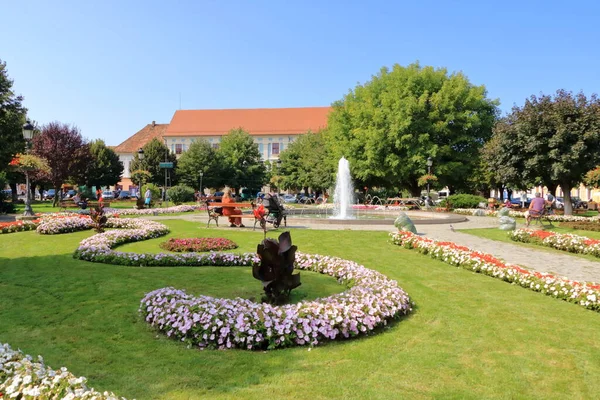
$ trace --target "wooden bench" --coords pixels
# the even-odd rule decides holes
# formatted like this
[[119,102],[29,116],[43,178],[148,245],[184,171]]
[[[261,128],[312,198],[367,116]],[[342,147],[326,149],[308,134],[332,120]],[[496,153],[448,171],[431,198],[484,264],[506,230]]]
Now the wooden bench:
[[[215,221],[217,228],[218,226],[218,220],[220,216],[223,216],[223,214],[216,211],[215,209],[219,208],[221,209],[226,207],[235,208],[249,208],[254,209],[256,205],[252,202],[248,203],[229,203],[225,205],[221,203],[211,203],[208,199],[204,201],[206,206],[207,212],[209,218],[208,220],[207,227],[209,227],[211,221]],[[260,219],[258,219],[252,214],[243,214],[239,215],[235,215],[230,217],[239,218],[252,218],[254,221],[254,225],[253,229],[256,229],[256,224],[260,222]]]
[[[538,212],[533,210],[527,210],[529,211],[530,221],[534,221],[534,223],[539,224],[543,227],[553,227],[552,221],[547,217],[550,215],[550,211],[546,206],[542,211]],[[545,221],[548,224],[544,224]]]
[[[80,208],[79,204],[78,204],[71,200],[66,200],[68,201],[60,201],[59,204],[60,211],[65,211],[69,208]],[[89,201],[87,204],[87,208],[94,208],[100,204],[96,201]],[[110,206],[110,202],[104,202],[102,203],[104,207],[108,207]]]

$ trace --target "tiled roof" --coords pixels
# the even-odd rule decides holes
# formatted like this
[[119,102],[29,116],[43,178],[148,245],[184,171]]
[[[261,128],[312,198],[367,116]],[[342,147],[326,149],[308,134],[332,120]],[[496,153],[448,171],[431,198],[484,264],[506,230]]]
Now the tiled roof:
[[117,146],[113,150],[117,153],[133,153],[155,138],[162,139],[169,125],[170,124],[156,124],[152,123],[147,125],[142,129]]
[[332,107],[307,107],[305,108],[234,109],[206,110],[180,110],[176,111],[166,132],[165,136],[197,136],[222,135],[233,129],[241,127],[252,135],[281,134],[291,135],[296,134],[302,134],[310,130],[314,132],[326,127],[328,115]]

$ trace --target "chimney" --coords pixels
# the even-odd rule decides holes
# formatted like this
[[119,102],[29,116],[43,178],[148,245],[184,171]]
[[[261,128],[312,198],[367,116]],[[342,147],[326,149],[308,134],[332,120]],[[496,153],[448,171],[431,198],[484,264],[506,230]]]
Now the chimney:
[[152,121],[152,127],[155,127],[156,124],[155,121]]

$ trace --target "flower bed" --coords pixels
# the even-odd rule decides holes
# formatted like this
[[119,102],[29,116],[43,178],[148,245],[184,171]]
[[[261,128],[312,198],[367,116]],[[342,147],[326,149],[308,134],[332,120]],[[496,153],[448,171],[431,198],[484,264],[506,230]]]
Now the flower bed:
[[518,266],[507,264],[489,254],[477,252],[466,247],[457,245],[451,242],[440,242],[402,231],[390,234],[393,243],[409,249],[415,249],[420,252],[455,266],[501,279],[544,294],[578,304],[591,310],[600,311],[600,284],[580,282],[554,276],[550,274],[527,270]]
[[77,216],[64,216],[66,217],[55,216],[43,218],[41,222],[37,228],[37,232],[41,234],[51,235],[52,234],[59,234],[73,232],[90,229],[92,228],[92,221],[89,216],[79,215]]
[[391,320],[412,311],[409,296],[393,281],[379,273],[354,262],[333,257],[297,253],[295,268],[319,272],[337,278],[338,282],[351,287],[347,291],[328,297],[291,305],[275,306],[243,299],[222,299],[205,296],[196,297],[171,287],[159,289],[147,294],[141,301],[140,312],[150,324],[169,336],[201,348],[220,348],[266,349],[303,345],[316,345],[329,340],[344,339],[371,332]]
[[25,355],[20,351],[13,350],[9,345],[0,343],[0,398],[35,399],[78,399],[115,400],[122,399],[111,393],[107,392],[101,393],[87,387],[85,377],[76,377],[64,367],[59,370],[54,370],[44,364],[43,357],[39,356],[36,361],[32,356]]
[[509,233],[509,237],[515,241],[530,243],[535,243],[556,249],[574,253],[589,254],[600,258],[600,240],[592,239],[586,237],[573,234],[561,234],[549,231],[544,231],[524,229],[519,229]]
[[166,250],[174,252],[196,252],[219,251],[234,249],[238,247],[237,243],[225,238],[190,238],[184,239],[172,238],[165,242],[161,243],[160,247]]
[[[559,222],[595,222],[600,220],[600,216],[590,217],[579,216],[569,215],[548,215],[547,217],[550,221]],[[497,210],[481,209],[462,209],[458,208],[453,210],[454,213],[465,215],[474,215],[475,212],[483,212],[487,216],[497,216]],[[525,218],[525,212],[517,211],[510,211],[509,214],[512,217],[516,217]]]
[[40,218],[36,220],[26,221],[19,221],[0,223],[0,234],[12,233],[31,230],[35,230],[38,226],[40,222]]

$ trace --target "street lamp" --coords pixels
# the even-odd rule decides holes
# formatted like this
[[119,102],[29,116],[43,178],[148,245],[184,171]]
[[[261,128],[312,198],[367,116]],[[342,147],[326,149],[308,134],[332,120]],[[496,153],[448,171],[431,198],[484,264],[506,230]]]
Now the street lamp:
[[203,194],[203,188],[202,183],[203,175],[204,175],[203,171],[200,171],[199,176],[200,174],[200,194],[201,198]]
[[282,163],[281,159],[278,159],[276,163],[277,163],[278,170],[280,168],[281,168]]
[[[33,211],[31,206],[31,202],[29,172],[25,169],[26,185],[26,198],[24,216],[30,217],[35,215]],[[22,132],[23,136],[26,141],[26,152],[29,153],[30,145],[33,135],[34,127],[28,119],[22,128]]]
[[[431,157],[428,157],[426,164],[428,168],[428,175],[432,174],[431,173],[431,166],[433,165],[433,161]],[[430,195],[430,180],[428,176],[427,185],[427,205],[429,205]]]
[[[144,160],[144,150],[141,148],[139,148],[137,153],[138,155],[139,160],[142,161]],[[142,177],[140,176],[139,194],[141,198],[142,192],[141,194],[142,186]]]

